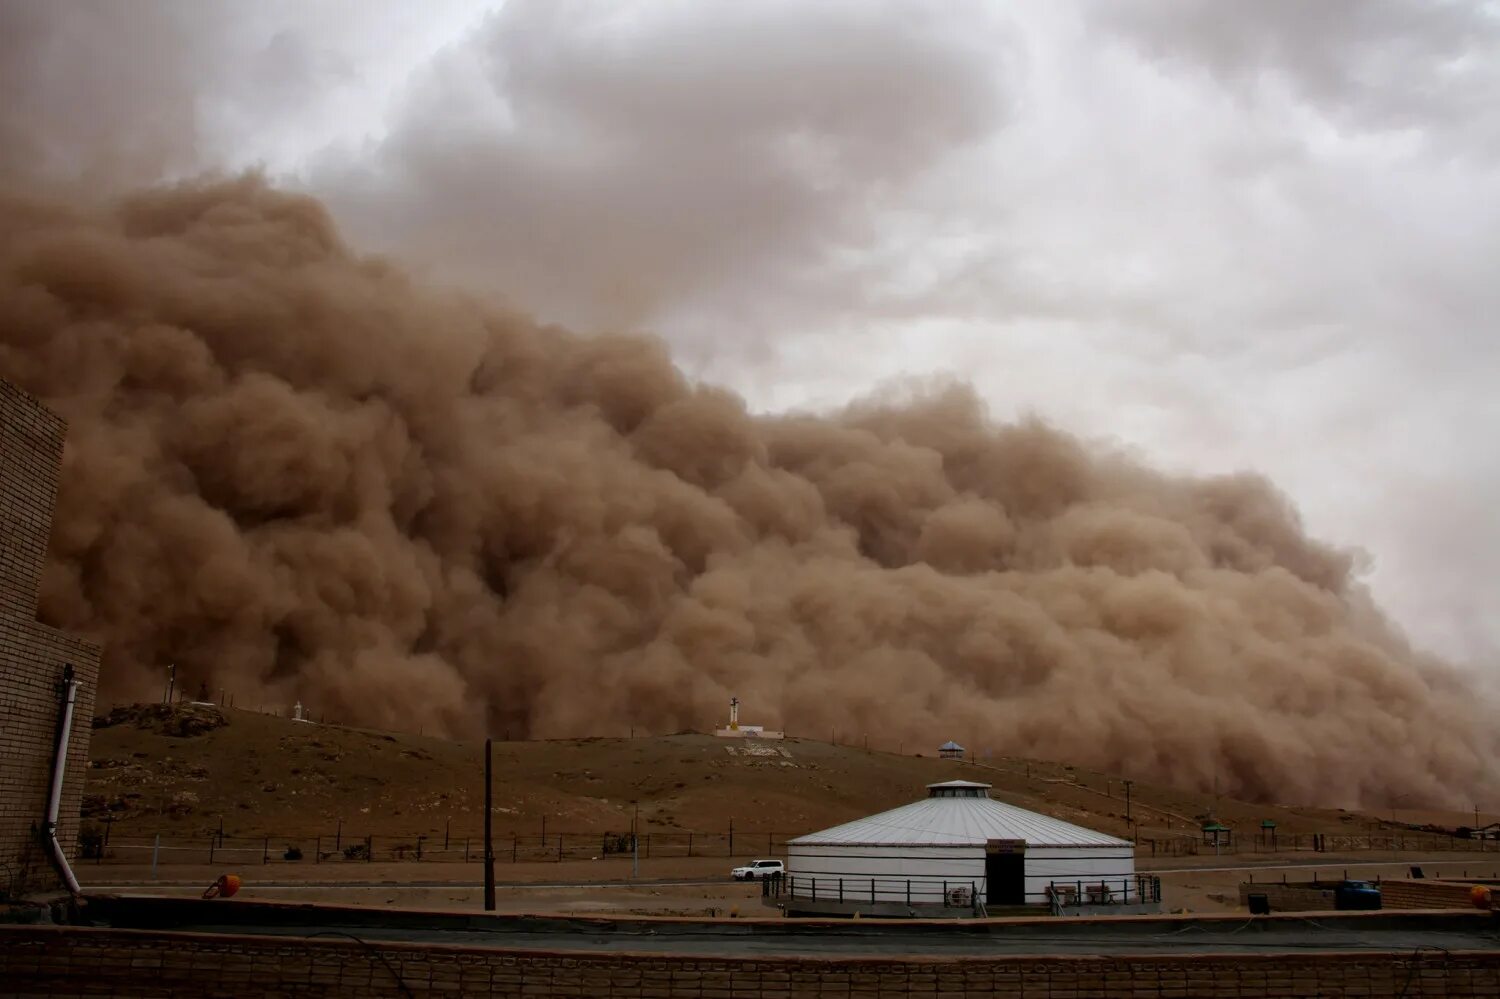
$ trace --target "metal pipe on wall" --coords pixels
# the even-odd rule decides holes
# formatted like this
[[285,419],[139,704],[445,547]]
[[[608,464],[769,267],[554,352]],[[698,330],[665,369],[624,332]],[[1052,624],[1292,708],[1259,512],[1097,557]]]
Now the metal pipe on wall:
[[81,894],[81,888],[67,860],[57,836],[57,826],[59,815],[78,684],[72,665],[65,665],[63,673],[60,715],[57,744],[44,828],[53,861],[68,890],[75,895]]

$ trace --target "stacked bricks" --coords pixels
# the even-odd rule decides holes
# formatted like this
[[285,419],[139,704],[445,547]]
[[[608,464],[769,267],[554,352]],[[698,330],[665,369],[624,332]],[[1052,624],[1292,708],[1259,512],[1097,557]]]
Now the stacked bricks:
[[86,770],[100,651],[95,646],[36,622],[40,578],[47,553],[65,432],[64,422],[14,386],[0,379],[0,897],[57,887],[59,883],[38,838],[44,819],[55,753],[63,667],[72,664],[79,682],[58,833],[60,842],[70,851],[77,838],[82,790]]
[[440,993],[505,997],[584,996],[608,999],[790,999],[801,996],[858,999],[891,996],[1008,996],[1080,999],[1135,999],[1139,997],[1306,997],[1310,996],[1421,997],[1479,996],[1500,999],[1500,951],[1200,954],[978,958],[727,958],[610,953],[517,951],[340,939],[275,938],[68,927],[0,927],[0,979],[8,996],[61,997],[123,993],[141,997],[254,996],[378,997]]
[[1251,894],[1266,894],[1271,912],[1324,911],[1334,911],[1336,903],[1335,892],[1332,887],[1324,887],[1311,883],[1291,884],[1262,882],[1241,882],[1239,888],[1240,906],[1248,908],[1248,899]]
[[[1395,880],[1380,882],[1384,909],[1458,909],[1472,907],[1471,891],[1475,883],[1451,881],[1425,880]],[[1500,895],[1500,886],[1491,889]]]

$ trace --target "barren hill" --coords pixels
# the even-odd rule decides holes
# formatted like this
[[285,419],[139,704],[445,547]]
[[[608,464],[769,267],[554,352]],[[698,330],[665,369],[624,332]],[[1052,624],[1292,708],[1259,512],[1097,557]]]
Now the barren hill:
[[[1126,821],[1124,774],[1108,774],[1051,762],[1002,757],[974,763],[873,751],[803,739],[756,742],[684,733],[674,736],[495,743],[495,825],[499,836],[551,834],[627,831],[637,808],[642,832],[702,832],[797,835],[922,797],[926,783],[960,778],[990,782],[998,799],[1084,825],[1140,839],[1197,836],[1198,817],[1211,814],[1249,840],[1265,818],[1275,821],[1281,838],[1315,832],[1367,834],[1381,819],[1336,810],[1258,805],[1133,781],[1130,824]],[[214,707],[135,706],[97,720],[85,804],[86,817],[112,819],[115,834],[206,835],[221,825],[229,835],[296,837],[331,834],[341,820],[346,836],[443,834],[446,825],[455,836],[477,835],[482,823],[482,745],[316,724]]]

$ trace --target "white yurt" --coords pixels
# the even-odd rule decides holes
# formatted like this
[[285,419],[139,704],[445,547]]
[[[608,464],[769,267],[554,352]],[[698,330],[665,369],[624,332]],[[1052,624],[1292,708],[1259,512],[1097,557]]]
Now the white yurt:
[[991,799],[989,784],[952,780],[927,786],[928,797],[901,807],[789,840],[786,877],[777,887],[777,903],[788,912],[894,914],[973,911],[1024,905],[1062,906],[1139,904],[1143,901],[1134,866],[1134,848],[1132,842]]

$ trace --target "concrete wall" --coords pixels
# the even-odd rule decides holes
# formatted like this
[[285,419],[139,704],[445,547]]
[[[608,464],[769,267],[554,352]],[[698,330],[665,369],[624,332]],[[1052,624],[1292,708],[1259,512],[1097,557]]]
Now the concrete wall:
[[716,958],[470,949],[450,946],[244,936],[219,936],[61,927],[0,927],[0,979],[8,996],[25,997],[124,994],[143,997],[252,996],[378,997],[440,993],[505,997],[562,996],[645,999],[789,999],[801,996],[840,999],[894,995],[1060,997],[1087,999],[1208,996],[1277,999],[1323,995],[1404,996],[1411,999],[1458,996],[1500,997],[1500,951],[1317,953],[925,959]]
[[61,420],[10,384],[0,380],[0,896],[59,885],[35,835],[44,818],[58,726],[59,685],[64,665],[73,664],[79,683],[58,838],[70,852],[76,842],[80,804],[86,769],[98,668],[98,648],[35,621],[40,576],[47,552],[65,429]]

